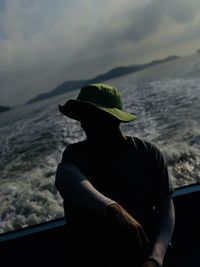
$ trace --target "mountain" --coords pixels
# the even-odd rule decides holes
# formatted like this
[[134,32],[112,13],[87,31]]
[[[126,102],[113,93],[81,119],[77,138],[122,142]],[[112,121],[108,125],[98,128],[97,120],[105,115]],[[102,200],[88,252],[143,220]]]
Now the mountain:
[[29,100],[26,104],[34,103],[35,102],[51,97],[68,92],[73,91],[71,90],[77,89],[87,84],[97,83],[105,81],[114,78],[131,73],[139,71],[145,68],[151,67],[159,64],[174,60],[181,58],[175,55],[173,55],[163,59],[151,61],[150,63],[134,65],[117,67],[103,74],[97,76],[93,78],[85,80],[78,80],[66,81],[64,82],[54,89],[47,93],[43,93],[38,95],[32,99]]
[[5,106],[0,106],[0,113],[3,112],[10,110],[12,108]]

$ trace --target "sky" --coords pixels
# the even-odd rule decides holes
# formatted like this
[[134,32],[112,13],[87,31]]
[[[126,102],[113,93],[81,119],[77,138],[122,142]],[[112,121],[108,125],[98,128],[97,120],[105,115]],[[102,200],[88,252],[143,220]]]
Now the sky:
[[91,78],[118,66],[123,66],[148,62],[152,60],[166,57],[170,55],[186,56],[195,53],[200,47],[200,0],[194,0],[75,0],[0,0],[0,105],[13,106],[23,104],[30,99],[41,93],[48,92],[66,80],[74,80]]

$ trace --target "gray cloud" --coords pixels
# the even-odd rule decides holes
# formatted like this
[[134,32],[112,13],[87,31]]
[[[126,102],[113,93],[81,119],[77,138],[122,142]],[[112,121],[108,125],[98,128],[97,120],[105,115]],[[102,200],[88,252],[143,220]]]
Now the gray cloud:
[[[189,23],[194,20],[197,15],[199,15],[198,11],[197,6],[200,7],[200,3],[196,1],[191,1],[189,4],[188,1],[172,0],[152,0],[147,3],[143,5],[136,7],[133,5],[120,17],[118,17],[117,26],[114,30],[111,26],[111,28],[104,28],[97,32],[95,36],[91,36],[96,40],[100,39],[100,43],[104,41],[104,46],[109,48],[109,44],[113,45],[119,42],[122,43],[127,40],[135,42],[138,42],[151,36],[157,33],[167,21],[171,21],[175,26],[181,24],[185,24]],[[112,25],[112,21],[114,21],[115,17],[111,15],[110,20],[107,21],[107,25]],[[100,38],[97,37],[100,36]]]
[[189,43],[191,37],[198,33],[199,22],[198,24],[200,2],[196,0],[154,0],[133,1],[129,0],[125,2],[121,0],[116,1],[92,0],[61,1],[57,2],[50,0],[41,1],[37,0],[28,2],[24,0],[16,1],[7,1],[5,7],[0,13],[0,75],[1,83],[0,92],[1,104],[17,104],[22,103],[39,93],[51,90],[60,83],[67,79],[89,78],[118,65],[143,62],[150,59],[157,55],[166,56],[170,48],[173,54],[181,42]]

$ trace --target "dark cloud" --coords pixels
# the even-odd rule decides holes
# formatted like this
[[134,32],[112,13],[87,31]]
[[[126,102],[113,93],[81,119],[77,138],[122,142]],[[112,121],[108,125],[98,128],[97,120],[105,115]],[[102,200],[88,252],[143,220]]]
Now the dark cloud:
[[[145,53],[148,54],[153,53],[162,48],[173,47],[173,42],[177,45],[185,40],[187,42],[191,36],[191,32],[198,31],[194,27],[190,33],[186,31],[174,35],[174,30],[177,27],[188,27],[188,25],[194,21],[198,14],[196,7],[200,5],[197,1],[193,1],[188,4],[188,1],[172,0],[165,1],[153,0],[145,4],[137,6],[133,4],[118,14],[117,19],[115,13],[111,13],[110,16],[104,18],[104,22],[95,27],[95,31],[90,35],[87,43],[78,51],[77,56],[79,59],[80,67],[82,62],[86,63],[88,69],[89,69],[88,64],[92,66],[92,68],[107,69],[113,64],[114,65],[124,64],[127,59],[130,61],[138,63]],[[170,37],[170,26],[172,30]],[[173,55],[175,49],[171,51]],[[166,28],[168,32],[166,35]],[[149,38],[152,41],[148,41]],[[164,53],[163,56],[167,56]]]
[[[165,38],[165,34],[164,29],[169,22],[169,27],[174,27],[187,24],[193,22],[198,14],[198,10],[195,6],[200,6],[197,1],[187,2],[189,1],[171,0],[164,1],[156,0],[152,0],[145,4],[135,7],[134,3],[126,10],[122,12],[122,16],[119,12],[116,21],[116,14],[110,16],[105,18],[105,23],[99,25],[95,28],[95,32],[90,36],[86,45],[82,47],[78,53],[78,59],[83,55],[83,60],[88,52],[90,57],[94,56],[94,58],[102,60],[102,54],[107,60],[108,58],[115,59],[120,58],[119,52],[123,53],[126,49],[127,41],[133,48],[133,55],[134,53],[134,47],[141,42],[154,37],[154,35],[159,34],[161,38]],[[160,41],[163,42],[162,40],[157,40],[158,46]],[[169,43],[168,39],[165,43]],[[149,50],[153,51],[150,47]]]
[[[200,0],[155,0],[127,1],[117,0],[119,1],[89,0],[84,1],[79,0],[73,1],[63,1],[56,2],[52,0],[28,2],[24,0],[9,3],[0,13],[0,52],[1,102],[14,103],[21,103],[41,92],[49,91],[57,85],[67,79],[89,78],[118,65],[136,63],[146,60],[155,55],[160,49],[160,55],[166,56],[169,47],[173,49],[172,53],[180,43],[187,42],[198,33],[199,24],[198,20],[200,4]],[[21,95],[20,99],[15,97]]]
[[[189,2],[185,0],[182,1],[178,0],[153,0],[148,3],[144,5],[136,7],[134,5],[126,11],[123,15],[123,17],[119,17],[119,23],[118,28],[110,31],[109,28],[101,29],[100,38],[109,43],[114,44],[116,40],[122,42],[126,40],[130,40],[134,42],[138,42],[149,37],[158,32],[161,27],[168,20],[175,24],[184,24],[193,21],[198,14],[197,6],[200,7],[197,1],[193,1]],[[112,16],[109,22],[108,20],[109,25],[111,25],[113,20]],[[99,34],[97,31],[96,39]],[[122,23],[124,19],[126,22]]]

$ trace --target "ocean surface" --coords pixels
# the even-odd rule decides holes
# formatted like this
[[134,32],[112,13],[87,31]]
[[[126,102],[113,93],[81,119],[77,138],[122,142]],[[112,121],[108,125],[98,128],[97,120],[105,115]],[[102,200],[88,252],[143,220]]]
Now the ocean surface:
[[[77,90],[73,92],[17,108],[0,114],[0,185],[0,233],[28,226],[63,216],[62,200],[54,185],[56,167],[60,161],[62,152],[67,144],[79,141],[86,138],[79,123],[64,116],[58,110],[58,104],[63,104],[68,99],[77,96]],[[121,123],[121,129],[125,134],[139,137],[152,142],[159,147],[167,159],[169,172],[175,187],[200,182],[200,54],[164,64],[132,74],[105,82],[121,89],[124,101],[124,109],[138,116],[136,121],[127,124]]]

